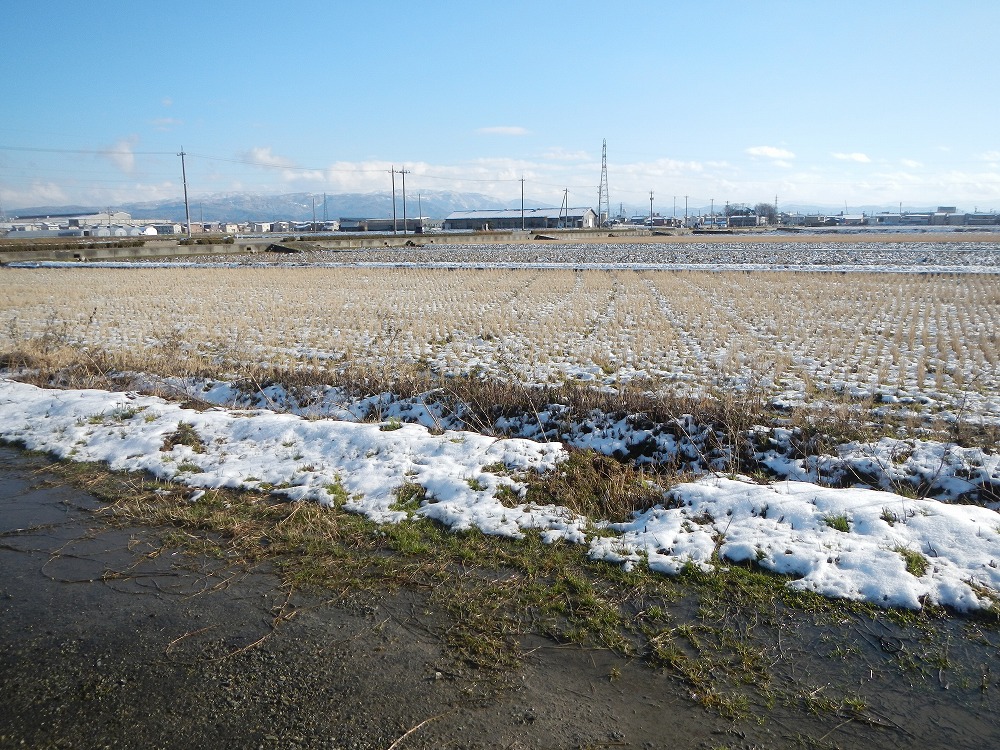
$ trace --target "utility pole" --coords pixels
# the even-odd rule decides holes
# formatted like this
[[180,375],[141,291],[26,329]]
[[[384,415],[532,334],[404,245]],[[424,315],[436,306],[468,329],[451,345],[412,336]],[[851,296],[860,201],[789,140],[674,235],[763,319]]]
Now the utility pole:
[[421,195],[418,191],[418,219],[419,233],[423,234],[422,214],[421,199]]
[[396,211],[395,186],[395,172],[394,165],[391,165],[390,174],[391,172],[392,188],[392,202],[393,224],[393,234],[397,234]]
[[[564,190],[564,195],[560,211],[560,220],[561,228],[567,228],[569,215],[568,196],[568,188]],[[565,218],[564,215],[564,210],[565,212]]]
[[[191,239],[191,224],[186,177],[185,158],[186,154],[184,151],[182,145],[182,151],[177,155],[181,157],[182,167],[182,177],[185,208],[186,220],[186,233],[188,238]],[[110,218],[109,220],[109,227],[110,225]]]
[[317,232],[316,223],[316,215],[315,200],[315,196],[311,196],[312,206],[312,217],[311,232]]
[[673,196],[673,209],[672,218],[676,220],[676,209],[677,195]]
[[686,225],[688,218],[688,197],[690,197],[686,195],[684,196],[685,200],[685,214],[684,216]]
[[521,187],[521,227],[522,233],[525,229],[524,204],[524,184],[525,180],[522,175],[520,179]]
[[650,191],[650,226],[653,227],[653,203],[654,195],[653,191]]
[[403,230],[404,235],[407,234],[406,196],[405,187],[405,176],[408,172],[404,167],[399,172],[402,176],[402,187],[403,209],[403,219],[404,223]]

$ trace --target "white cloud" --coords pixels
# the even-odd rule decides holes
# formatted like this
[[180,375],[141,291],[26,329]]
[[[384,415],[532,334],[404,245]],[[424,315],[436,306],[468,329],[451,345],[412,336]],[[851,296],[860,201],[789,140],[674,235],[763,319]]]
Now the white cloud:
[[525,128],[518,126],[491,126],[479,128],[476,132],[480,134],[491,135],[520,136],[527,135],[529,131]]
[[13,207],[31,207],[45,205],[56,205],[68,202],[72,199],[61,186],[51,182],[42,182],[36,181],[28,185],[18,188],[4,187],[4,200],[8,208]]
[[693,174],[699,175],[705,171],[705,164],[695,161],[684,161],[667,158],[662,158],[651,161],[628,163],[620,166],[616,165],[609,165],[609,172],[635,178],[655,177],[660,178],[681,178]]
[[181,125],[182,121],[178,119],[169,117],[163,117],[159,118],[155,118],[149,122],[159,131],[169,131],[176,127]]
[[238,155],[243,159],[249,161],[257,165],[267,167],[293,168],[296,164],[290,159],[274,154],[270,146],[265,147],[255,147]]
[[567,151],[559,147],[553,147],[546,151],[541,156],[542,159],[561,161],[585,161],[590,159],[589,154],[585,151]]
[[[789,161],[772,155],[754,156],[741,146],[734,158],[708,161],[664,157],[644,159],[640,153],[621,161],[610,154],[608,168],[611,203],[629,210],[649,206],[649,191],[654,191],[657,210],[671,210],[675,199],[681,211],[688,195],[691,207],[730,202],[754,203],[779,196],[781,202],[827,205],[895,204],[981,206],[1000,205],[1000,151],[976,152],[976,167],[945,172],[898,156],[885,165],[872,158],[869,164],[845,153],[840,161],[829,158],[804,165],[802,154]],[[198,194],[234,191],[274,194],[293,192],[362,193],[389,192],[392,182],[389,169],[405,167],[407,199],[419,192],[446,191],[476,193],[505,200],[518,200],[523,176],[526,204],[559,206],[566,188],[574,205],[593,205],[597,199],[601,165],[592,152],[556,147],[532,153],[531,157],[495,157],[446,162],[391,162],[382,159],[308,163],[302,168],[270,146],[259,146],[240,153],[239,161],[191,159],[188,164],[189,189]],[[100,157],[110,178],[92,183],[69,174],[57,185],[33,185],[29,179],[3,185],[5,204],[33,205],[75,203],[102,205],[180,196],[179,165],[175,159],[139,156],[140,141],[133,136],[106,148]],[[174,177],[170,182],[145,182],[138,175],[147,168]],[[852,162],[860,164],[861,175],[844,174]],[[401,177],[396,174],[396,190],[401,192]]]
[[844,161],[851,161],[859,163],[871,163],[871,158],[865,154],[860,152],[842,153],[837,152],[832,154],[833,158]]
[[103,207],[116,206],[124,203],[163,200],[180,197],[182,189],[179,178],[176,182],[168,180],[158,183],[152,183],[129,181],[110,187],[103,185],[99,187],[83,185],[60,185],[50,182],[36,182],[17,188],[4,189],[4,206],[30,207],[47,205],[86,204]]
[[789,150],[771,146],[754,146],[746,149],[746,153],[752,156],[769,158],[774,159],[786,160],[795,158],[795,154]]
[[296,180],[308,182],[322,182],[327,179],[327,175],[325,171],[316,169],[306,170],[285,171],[282,178],[289,182]]
[[108,159],[120,170],[126,174],[132,174],[135,169],[135,156],[133,152],[134,147],[138,140],[138,136],[132,135],[127,137],[120,139],[109,147],[100,151],[101,155]]
[[163,97],[161,101],[162,105],[165,107],[171,107],[173,103],[173,102],[172,98],[168,97]]

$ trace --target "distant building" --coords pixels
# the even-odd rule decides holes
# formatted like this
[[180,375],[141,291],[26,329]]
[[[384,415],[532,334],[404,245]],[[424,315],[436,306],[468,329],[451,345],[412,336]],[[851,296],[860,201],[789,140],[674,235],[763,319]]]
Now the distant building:
[[68,218],[67,223],[68,227],[83,227],[104,225],[106,227],[109,225],[117,225],[122,226],[132,223],[132,218],[129,213],[121,211],[111,211],[107,212],[85,215],[78,215]]
[[391,218],[371,218],[341,217],[337,223],[338,231],[347,232],[378,232],[387,233],[395,231],[418,232],[428,223],[427,217],[407,217],[404,223],[403,217]]
[[754,214],[748,215],[733,215],[728,218],[728,226],[731,228],[743,228],[756,227],[761,223],[758,217]]
[[810,227],[814,227],[835,226],[837,223],[836,217],[829,217],[825,215],[815,214],[804,216],[803,226]]
[[443,225],[444,230],[465,230],[478,231],[501,230],[529,229],[552,229],[563,228],[590,229],[598,227],[598,216],[592,208],[574,207],[568,208],[525,209],[522,214],[521,209],[499,209],[454,211],[445,218]]
[[310,233],[313,232],[327,232],[336,231],[339,225],[337,221],[297,221],[292,223],[293,231]]
[[885,212],[881,213],[875,214],[870,217],[870,224],[881,226],[894,226],[902,224],[902,214],[896,213],[890,213]]
[[1000,215],[993,213],[971,213],[965,215],[965,224],[974,226],[993,225],[1000,224]]
[[168,235],[181,234],[183,230],[183,226],[178,223],[157,223],[150,225],[155,229],[157,234],[162,235]]
[[728,221],[726,217],[719,215],[700,216],[697,225],[700,228],[715,229],[723,229],[728,227]]

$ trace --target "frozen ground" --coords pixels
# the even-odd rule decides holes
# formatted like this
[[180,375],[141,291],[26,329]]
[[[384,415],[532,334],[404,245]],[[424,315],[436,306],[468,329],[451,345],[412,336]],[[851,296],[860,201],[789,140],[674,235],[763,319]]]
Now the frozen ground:
[[[673,573],[690,564],[709,570],[716,560],[749,561],[792,577],[788,586],[885,605],[915,608],[928,601],[966,611],[995,607],[1000,596],[1000,518],[995,500],[1000,481],[1000,457],[986,451],[920,441],[888,441],[840,446],[836,455],[795,458],[779,430],[757,436],[760,461],[788,479],[761,484],[723,471],[709,456],[700,465],[702,478],[663,489],[663,502],[621,524],[579,516],[562,507],[533,505],[523,501],[525,472],[557,472],[566,452],[561,442],[499,437],[401,422],[386,413],[381,424],[343,420],[351,409],[306,417],[255,407],[227,383],[187,383],[204,399],[227,405],[198,412],[155,397],[95,390],[50,390],[4,379],[0,383],[0,438],[73,460],[103,461],[118,470],[142,470],[192,487],[190,502],[198,502],[203,487],[244,487],[269,490],[288,499],[343,505],[380,523],[397,523],[416,513],[457,529],[474,526],[489,534],[517,537],[529,529],[540,530],[544,538],[588,545],[592,558]],[[698,468],[698,445],[693,424],[671,436],[627,424],[574,440],[606,452],[652,438],[655,450],[687,455]],[[419,507],[399,504],[393,491],[406,483],[425,490]],[[276,406],[287,397],[274,389],[267,397]],[[908,486],[927,487],[925,492],[902,491]],[[947,502],[976,499],[979,505]]]

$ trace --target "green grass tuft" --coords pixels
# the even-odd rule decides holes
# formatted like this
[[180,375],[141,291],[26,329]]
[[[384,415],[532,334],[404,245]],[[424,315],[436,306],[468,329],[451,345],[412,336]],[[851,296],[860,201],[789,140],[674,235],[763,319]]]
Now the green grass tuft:
[[850,522],[846,515],[842,514],[832,516],[827,516],[823,518],[824,523],[829,527],[841,532],[846,533],[850,533]]
[[900,554],[904,561],[907,572],[916,577],[921,577],[926,573],[930,565],[929,561],[924,555],[917,551],[905,547],[897,546],[893,550]]

